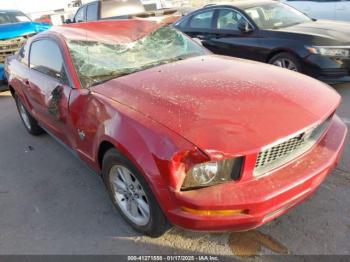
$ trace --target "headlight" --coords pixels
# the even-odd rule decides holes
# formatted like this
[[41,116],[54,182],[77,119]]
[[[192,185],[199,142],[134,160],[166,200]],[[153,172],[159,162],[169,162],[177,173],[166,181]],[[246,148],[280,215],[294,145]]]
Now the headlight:
[[325,47],[317,46],[313,46],[311,47],[307,47],[307,48],[310,53],[317,54],[325,56],[342,57],[349,57],[350,55],[350,46],[349,48],[345,47]]
[[238,180],[240,177],[243,160],[241,156],[240,158],[231,159],[213,162],[209,162],[196,165],[189,170],[182,185],[181,190],[187,190],[205,187],[211,186],[234,180]]

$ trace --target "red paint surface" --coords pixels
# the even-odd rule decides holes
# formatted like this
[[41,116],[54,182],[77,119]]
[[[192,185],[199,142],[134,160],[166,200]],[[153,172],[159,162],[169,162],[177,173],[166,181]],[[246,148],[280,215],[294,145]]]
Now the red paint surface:
[[[347,130],[345,125],[335,116],[328,131],[314,148],[297,159],[261,178],[253,178],[252,173],[257,155],[264,146],[323,121],[335,111],[340,102],[339,94],[324,84],[305,76],[270,66],[243,60],[211,55],[193,58],[157,67],[115,79],[92,88],[91,92],[80,88],[80,83],[64,40],[74,38],[109,39],[123,42],[138,39],[157,28],[159,24],[135,20],[82,23],[55,28],[34,38],[51,37],[61,45],[73,87],[63,86],[63,93],[59,105],[59,116],[52,116],[46,112],[52,90],[59,84],[52,79],[32,70],[15,59],[9,60],[9,83],[34,117],[47,129],[71,148],[96,171],[100,172],[99,151],[103,143],[110,143],[131,160],[146,178],[168,219],[173,223],[186,228],[201,230],[242,230],[256,227],[282,214],[311,194],[336,165],[343,146]],[[245,156],[242,178],[238,181],[189,192],[180,192],[180,187],[188,169],[198,163],[236,156]],[[181,206],[199,209],[248,209],[248,214],[231,217],[210,217],[190,215],[181,211]],[[78,130],[84,130],[86,137],[83,141],[78,135]]]

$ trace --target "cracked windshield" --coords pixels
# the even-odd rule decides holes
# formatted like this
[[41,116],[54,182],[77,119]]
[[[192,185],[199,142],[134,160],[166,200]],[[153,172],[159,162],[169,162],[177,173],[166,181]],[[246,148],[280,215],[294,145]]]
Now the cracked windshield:
[[96,85],[114,78],[129,74],[149,68],[185,59],[191,57],[203,55],[207,52],[201,47],[178,31],[168,26],[157,29],[148,35],[134,42],[126,43],[117,43],[113,44],[95,41],[69,40],[68,44],[72,57],[82,85],[86,88]]

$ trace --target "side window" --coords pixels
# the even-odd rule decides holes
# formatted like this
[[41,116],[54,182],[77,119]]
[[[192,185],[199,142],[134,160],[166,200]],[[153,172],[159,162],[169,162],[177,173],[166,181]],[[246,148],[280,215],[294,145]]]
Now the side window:
[[192,17],[190,21],[190,28],[207,29],[211,28],[212,26],[212,20],[214,15],[214,11],[212,10],[210,11],[208,11],[197,14]]
[[24,64],[28,66],[28,60],[29,48],[29,44],[24,44],[20,50],[19,49],[18,56],[18,61],[19,61]]
[[98,20],[98,3],[94,3],[87,6],[86,20],[89,21],[94,21]]
[[84,6],[80,8],[77,12],[74,18],[74,22],[81,22],[85,21],[86,6]]
[[220,9],[222,10],[219,10],[217,22],[217,27],[218,29],[227,30],[237,30],[238,32],[238,25],[240,22],[245,20],[245,18],[239,13],[234,10],[224,9]]
[[54,41],[45,39],[46,40],[40,40],[36,41],[31,44],[30,55],[30,68],[31,68],[49,76],[55,78],[64,84],[68,84],[67,75],[65,71],[63,58],[59,47]]

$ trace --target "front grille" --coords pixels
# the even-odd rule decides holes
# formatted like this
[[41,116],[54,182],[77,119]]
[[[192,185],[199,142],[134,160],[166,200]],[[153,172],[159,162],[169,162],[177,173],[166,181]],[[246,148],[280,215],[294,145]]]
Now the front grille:
[[254,176],[259,176],[264,174],[296,158],[304,153],[310,149],[316,143],[327,128],[331,119],[331,117],[324,122],[306,131],[300,133],[292,137],[280,142],[275,143],[271,146],[269,146],[260,152],[257,158],[254,171]]
[[2,64],[4,63],[7,56],[12,55],[20,49],[22,45],[26,42],[27,38],[26,36],[21,36],[23,37],[11,38],[13,39],[0,40],[0,64]]

